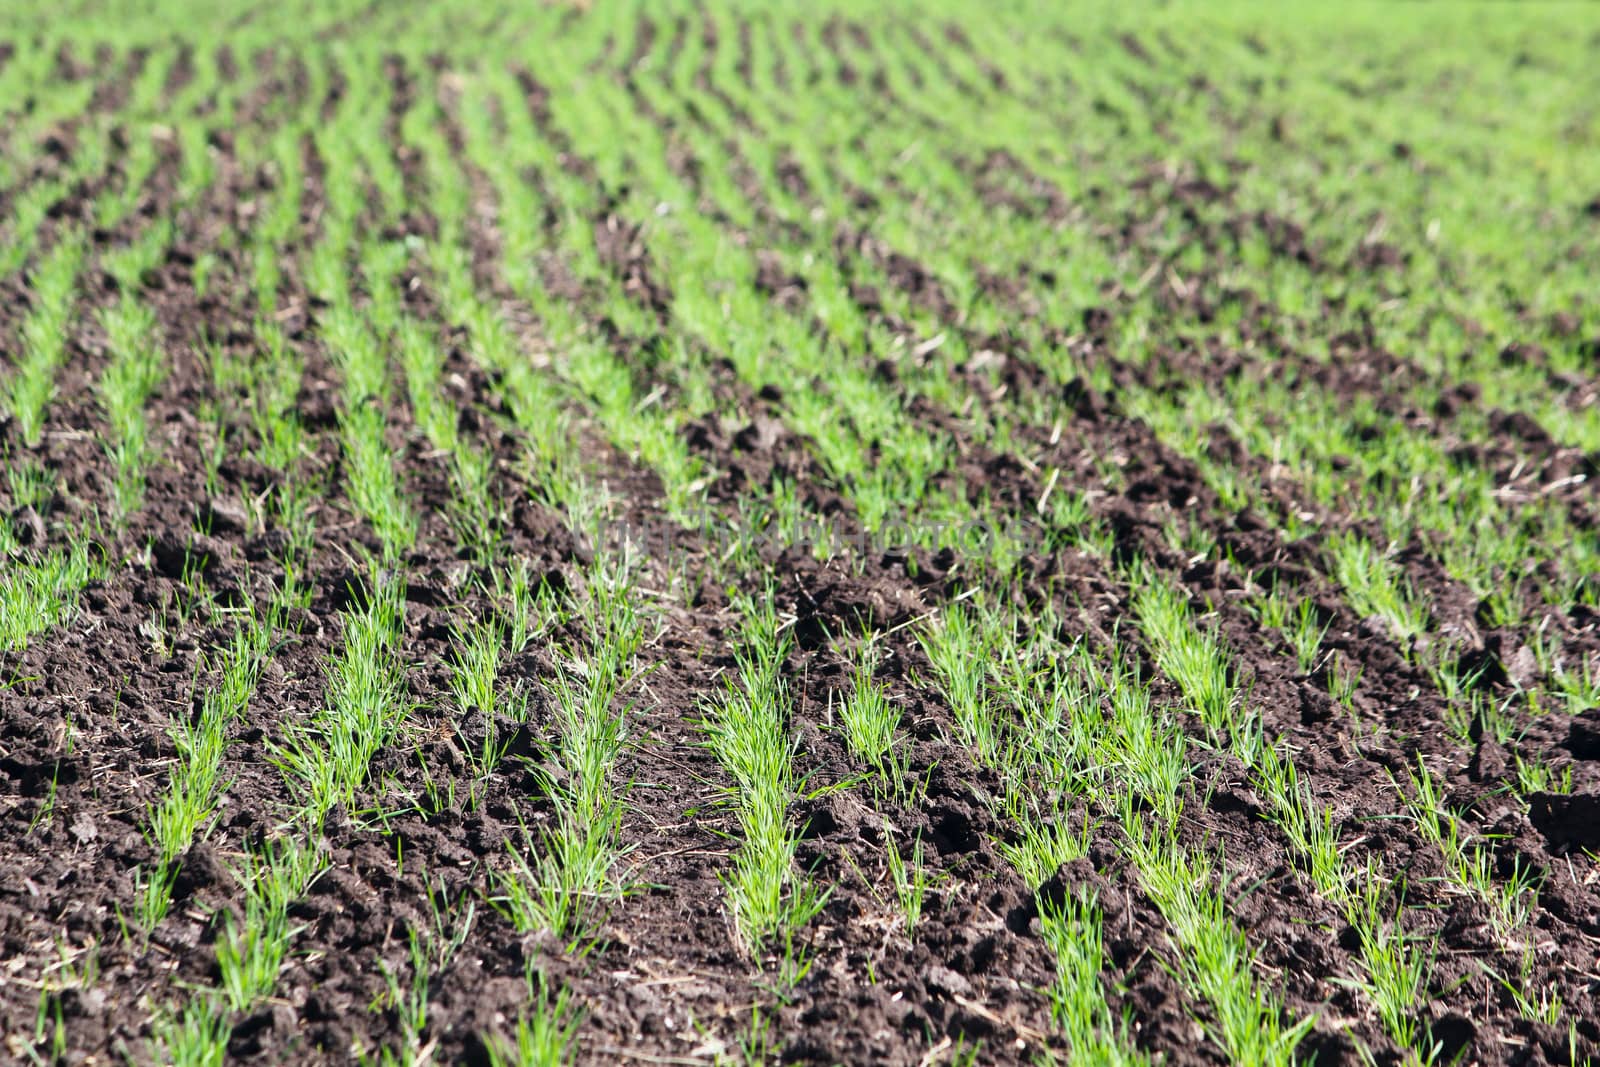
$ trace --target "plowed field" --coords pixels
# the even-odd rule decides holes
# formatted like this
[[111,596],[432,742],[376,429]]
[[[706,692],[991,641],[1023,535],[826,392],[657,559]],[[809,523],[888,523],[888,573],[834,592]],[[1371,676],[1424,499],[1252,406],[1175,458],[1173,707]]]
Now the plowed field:
[[0,1061],[75,1064],[1587,1064],[1600,1054],[1600,98],[1600,10],[1588,5],[1133,5],[1124,10],[951,3],[222,3],[0,11]]

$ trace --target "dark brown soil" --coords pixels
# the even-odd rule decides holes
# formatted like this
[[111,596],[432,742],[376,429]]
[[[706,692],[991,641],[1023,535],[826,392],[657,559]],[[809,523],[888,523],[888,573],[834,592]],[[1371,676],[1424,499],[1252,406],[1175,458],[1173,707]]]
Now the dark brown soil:
[[[450,626],[495,610],[473,580],[484,573],[445,515],[452,474],[396,403],[387,428],[399,476],[423,517],[404,569],[407,727],[372,767],[384,821],[336,810],[325,829],[327,869],[291,913],[300,933],[273,996],[252,1015],[231,1017],[230,1063],[345,1062],[401,1041],[379,965],[403,966],[407,929],[428,926],[435,896],[475,916],[462,950],[430,985],[427,1038],[440,1062],[486,1063],[486,1036],[507,1033],[526,1006],[529,972],[569,991],[580,1012],[582,1062],[713,1063],[763,1012],[782,1063],[925,1065],[962,1044],[983,1063],[1026,1064],[1058,1045],[1046,995],[1055,964],[1038,931],[1039,902],[1092,887],[1105,910],[1106,985],[1139,1046],[1174,1063],[1225,1063],[1203,1040],[1171,963],[1165,921],[1130,869],[1116,812],[1085,810],[1087,855],[1029,886],[999,854],[1016,830],[991,807],[1001,784],[960,745],[915,626],[993,576],[957,552],[874,545],[811,442],[785,428],[783,388],[750,389],[723,353],[706,352],[718,409],[684,427],[684,443],[710,474],[706,528],[681,532],[675,556],[646,559],[640,586],[652,627],[628,701],[626,860],[634,887],[581,950],[517,930],[493,907],[494,875],[549,813],[539,772],[555,713],[544,695],[473,806],[466,757],[489,724],[450,710]],[[230,744],[224,814],[182,860],[171,914],[147,938],[126,935],[137,877],[157,856],[144,831],[176,755],[172,726],[194,712],[232,630],[227,608],[267,596],[284,575],[288,532],[247,518],[282,479],[252,458],[242,396],[217,389],[199,355],[209,341],[246,360],[259,348],[248,257],[228,236],[272,186],[266,171],[249,172],[217,130],[218,183],[195,203],[177,204],[176,159],[162,159],[134,220],[100,233],[42,445],[0,422],[0,454],[54,471],[60,490],[23,525],[55,546],[88,531],[111,572],[82,592],[80,614],[0,662],[0,1057],[49,1059],[39,1019],[62,1019],[69,1063],[146,1061],[154,1012],[217,980],[215,940],[245,899],[232,872],[248,848],[283,836],[287,794],[269,745],[325,699],[325,665],[341,645],[339,612],[366,593],[354,556],[379,546],[341,490],[337,371],[316,333],[322,309],[288,261],[275,317],[305,369],[294,415],[310,434],[297,476],[319,489],[311,546],[296,570],[311,589],[310,608],[295,612]],[[1117,391],[1261,371],[1237,355],[1166,347],[1146,366],[1119,362],[1109,336],[1125,295],[1046,334],[1108,373],[1114,391],[1054,382],[1021,344],[968,332],[961,307],[929,269],[873,233],[872,197],[895,193],[889,178],[825,241],[865,318],[915,345],[917,331],[885,309],[880,279],[986,359],[957,371],[963,397],[1015,427],[1006,449],[989,445],[966,415],[908,395],[904,408],[949,450],[938,483],[1030,531],[1027,555],[998,595],[1062,619],[1059,638],[1129,651],[1164,702],[1182,704],[1135,636],[1120,563],[1138,556],[1183,587],[1234,653],[1253,708],[1335,815],[1352,867],[1380,861],[1407,905],[1408,933],[1437,947],[1424,1023],[1450,1063],[1561,1063],[1600,1049],[1595,947],[1600,944],[1600,716],[1528,717],[1512,742],[1451,740],[1449,703],[1407,649],[1351,610],[1327,575],[1326,538],[1365,527],[1322,509],[1317,537],[1288,542],[1267,515],[1229,510],[1198,469],[1129,413]],[[825,563],[795,546],[763,549],[796,642],[785,665],[797,708],[790,724],[807,796],[793,811],[803,865],[832,895],[806,933],[812,969],[792,990],[773,989],[774,963],[741,950],[723,900],[736,825],[698,722],[736,660],[738,622],[718,531],[779,482],[798,485],[804,506],[856,547]],[[1201,725],[1187,720],[1198,768],[1180,831],[1185,846],[1221,851],[1240,894],[1228,902],[1291,1018],[1319,1017],[1303,1049],[1319,1064],[1398,1063],[1393,1045],[1361,996],[1336,979],[1359,972],[1354,934],[1296,866],[1237,759],[1208,749]],[[99,259],[166,214],[184,235],[140,287],[172,363],[147,412],[159,453],[141,509],[117,523],[95,383],[110,357],[92,312],[121,298]],[[597,550],[538,502],[497,379],[472,362],[464,332],[444,324],[426,262],[407,268],[407,310],[438,328],[464,436],[495,459],[493,536],[559,596],[581,597]],[[1533,873],[1541,889],[1520,941],[1497,935],[1481,902],[1450,887],[1438,852],[1403,818],[1396,789],[1421,758],[1492,853],[1496,874]],[[880,678],[905,716],[907,773],[927,786],[913,803],[871,797],[831,717],[849,680],[848,644],[865,630],[883,634]],[[1348,337],[1331,364],[1287,353],[1277,369],[1439,435],[1479,396],[1444,385],[1440,409],[1416,412],[1403,399],[1424,372],[1362,337]],[[1526,684],[1533,633],[1486,629],[1478,602],[1412,545],[1400,560],[1494,700]],[[756,209],[757,285],[779,313],[803,313],[807,295],[775,250],[814,231],[760,194],[769,179],[810,207],[813,193],[790,157],[767,177],[727,142],[734,175]],[[770,46],[784,25],[716,22],[641,20],[607,66],[652,123],[672,125],[631,73],[658,50],[669,64],[695,33],[707,49],[737,47],[743,81],[757,34]],[[1308,675],[1244,602],[1268,578],[1314,603],[1327,644],[1363,680],[1349,709],[1335,701],[1326,666]],[[643,221],[608,209],[592,222],[599,261],[662,332],[672,329],[673,281],[649,255]],[[1596,457],[1561,448],[1528,417],[1488,408],[1494,439],[1464,447],[1461,460],[1505,475],[1532,458],[1545,486],[1595,472]],[[1220,253],[1262,233],[1277,257],[1334,272],[1394,265],[1394,249],[1363,246],[1346,262],[1287,219],[1255,213],[1216,226],[1195,217],[1194,241]],[[639,529],[671,525],[659,478],[573,412],[589,471],[619,499],[617,521]],[[1012,156],[977,143],[959,163],[979,198],[1054,226],[1076,207]],[[238,109],[260,134],[285,98],[332,117],[350,84],[334,69],[317,101],[302,57],[259,55],[262,88]],[[809,68],[772,75],[795,92],[810,76],[888,95],[883,77],[833,55],[874,52],[863,26],[840,19],[807,36]],[[471,173],[479,214],[468,236],[477,276],[531,351],[545,346],[532,317],[495,279],[499,251],[485,178]],[[896,927],[883,852],[921,839],[938,880],[915,938]],[[1046,489],[1086,494],[1112,541],[1111,559],[1085,553],[1036,516]],[[415,155],[397,141],[406,104],[443,80],[395,55],[382,70],[396,97],[387,125],[411,196],[425,186]],[[992,92],[1018,92],[955,26],[912,32],[933,77],[982,93],[947,67],[947,48],[968,54]],[[515,72],[535,122],[570,173],[597,182],[599,170],[560,137],[536,67]],[[107,66],[63,48],[59,76],[97,80],[94,107],[115,109],[144,56]],[[1560,995],[1574,1030],[1527,1020],[1493,971]],[[539,695],[555,673],[554,643],[587,639],[571,622],[503,672]],[[656,338],[623,336],[608,320],[596,330],[634,364],[639,394],[679,395],[644,357]],[[1542,757],[1571,774],[1571,793],[1517,793],[1516,759]],[[1547,625],[1577,655],[1600,648],[1600,620],[1582,604]],[[552,289],[600,320],[603,297],[555,258],[543,265]],[[987,288],[1021,322],[1043,278],[994,275]],[[1226,201],[1225,191],[1197,180],[1147,184],[1144,194],[1174,204]],[[166,642],[151,633],[187,603],[190,567],[215,601]],[[320,225],[322,164],[308,138],[303,241]],[[706,62],[692,77],[751,136],[761,135]],[[1217,428],[1215,454],[1271,483],[1267,464]],[[212,407],[224,412],[232,453],[207,484]],[[1593,499],[1576,482],[1553,490],[1584,530],[1595,528]],[[4,281],[0,342],[13,343],[23,289]],[[1200,561],[1174,546],[1169,530],[1206,534],[1219,548]],[[706,166],[684,149],[669,164],[700,195]],[[1156,43],[1125,35],[1118,45],[1141,63],[1162,63]],[[394,223],[389,237],[437,232],[422,210]],[[174,95],[196,75],[186,48],[164,89]],[[60,218],[87,220],[91,188],[62,206]],[[195,292],[194,266],[215,257],[207,295]],[[225,46],[216,62],[234,79],[240,62]],[[1204,310],[1173,290],[1174,315]],[[1041,402],[1064,421],[1034,424]],[[1149,240],[1126,219],[1128,246]]]

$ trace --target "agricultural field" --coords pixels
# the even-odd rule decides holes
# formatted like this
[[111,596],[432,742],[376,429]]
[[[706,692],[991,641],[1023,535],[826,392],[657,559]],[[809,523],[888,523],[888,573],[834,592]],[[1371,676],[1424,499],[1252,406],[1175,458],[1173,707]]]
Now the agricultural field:
[[1561,3],[1364,5],[745,2],[149,2],[0,6],[0,1063],[57,1064],[1527,1064],[1600,1063],[1600,7]]

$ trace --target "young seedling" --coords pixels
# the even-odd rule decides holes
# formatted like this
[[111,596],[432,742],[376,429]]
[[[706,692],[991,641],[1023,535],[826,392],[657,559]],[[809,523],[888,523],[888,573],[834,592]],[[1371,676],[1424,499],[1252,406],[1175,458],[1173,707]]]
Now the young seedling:
[[1353,609],[1362,617],[1376,617],[1384,622],[1403,653],[1410,656],[1412,642],[1427,632],[1429,624],[1428,613],[1415,591],[1400,575],[1395,564],[1368,540],[1352,534],[1335,539],[1329,543],[1333,576],[1345,590]]
[[898,708],[890,701],[885,687],[874,678],[880,655],[871,641],[864,639],[853,656],[851,687],[837,706],[837,715],[844,729],[846,741],[853,756],[881,774],[885,771],[885,762],[895,744],[900,715]]
[[1008,812],[1010,824],[1015,828],[1013,840],[999,842],[999,850],[1028,886],[1038,889],[1065,864],[1084,855],[1087,849],[1090,826],[1086,820],[1074,827],[1071,813],[1059,807],[1052,810],[1042,809],[1038,800],[1030,797],[1025,803],[1019,797]]
[[1520,1016],[1526,1020],[1551,1026],[1559,1023],[1565,1005],[1553,983],[1542,989],[1536,988],[1533,979],[1534,958],[1531,949],[1523,955],[1519,973],[1513,980],[1503,976],[1486,964],[1482,964],[1484,972],[1503,988],[1516,1005]]
[[404,695],[399,645],[405,602],[399,580],[375,568],[359,592],[366,602],[342,614],[343,646],[330,665],[328,675],[328,697],[325,706],[305,720],[290,721],[282,739],[269,745],[272,756],[301,800],[303,818],[312,829],[320,826],[333,805],[342,804],[352,813],[358,810],[373,756],[391,740],[410,711]]
[[1348,710],[1353,710],[1363,671],[1360,665],[1350,663],[1344,655],[1336,652],[1328,660],[1326,670],[1326,680],[1329,693],[1337,702]]
[[904,919],[907,936],[914,937],[922,918],[927,894],[932,878],[925,861],[924,848],[920,832],[914,840],[910,860],[903,857],[895,844],[890,828],[885,824],[886,857],[896,896]]
[[1142,631],[1152,643],[1159,667],[1174,681],[1208,728],[1218,737],[1230,738],[1237,724],[1238,688],[1230,676],[1229,655],[1216,631],[1195,625],[1181,590],[1147,573],[1134,597],[1134,612]]
[[1132,811],[1128,813],[1130,851],[1139,869],[1142,884],[1166,916],[1185,980],[1204,996],[1214,1013],[1214,1021],[1201,1025],[1235,1063],[1288,1066],[1296,1062],[1296,1049],[1315,1022],[1311,1016],[1285,1027],[1282,1002],[1258,985],[1254,977],[1254,954],[1226,913],[1223,893],[1209,888],[1213,873],[1208,858],[1189,852],[1162,831],[1144,828],[1142,817]]
[[518,1017],[515,1034],[509,1039],[498,1036],[486,1042],[492,1067],[565,1067],[575,1059],[577,1033],[581,1020],[566,990],[552,997],[543,975],[528,971],[529,1010]]
[[788,810],[797,788],[792,762],[794,743],[788,732],[789,694],[781,669],[789,649],[789,638],[770,590],[763,597],[746,599],[741,606],[743,647],[736,653],[736,675],[728,679],[722,696],[707,709],[703,725],[709,747],[734,781],[732,803],[740,825],[740,845],[734,856],[734,868],[724,876],[735,921],[744,948],[753,955],[775,945],[792,949],[792,937],[822,908],[827,896],[794,865],[798,838],[790,824]]
[[1462,826],[1460,816],[1446,805],[1436,781],[1419,755],[1416,769],[1411,775],[1411,791],[1406,803],[1423,837],[1440,850],[1445,860],[1447,876],[1460,889],[1478,897],[1487,905],[1500,935],[1506,937],[1526,922],[1537,900],[1537,878],[1517,860],[1510,875],[1503,883],[1495,877],[1493,857],[1485,846],[1473,842]]
[[232,1028],[226,1012],[219,1001],[211,997],[202,996],[191,999],[182,1010],[161,1009],[152,1025],[152,1035],[147,1048],[152,1061],[178,1067],[220,1067],[227,1062],[227,1044]]
[[468,754],[474,760],[476,777],[482,781],[491,776],[503,758],[511,739],[500,737],[497,719],[503,715],[516,722],[525,721],[527,714],[527,700],[525,694],[503,698],[498,694],[499,672],[504,652],[503,630],[497,619],[472,623],[456,633],[450,666],[450,690],[455,703],[454,712],[463,720],[474,714],[479,717],[482,727],[482,737],[476,751]]
[[596,927],[625,888],[619,866],[626,853],[619,843],[625,800],[623,785],[615,780],[615,767],[627,739],[629,709],[622,701],[636,652],[644,638],[644,617],[635,600],[635,564],[628,558],[599,557],[589,573],[586,594],[577,606],[594,641],[588,647],[559,650],[572,666],[560,665],[549,691],[555,710],[555,731],[548,747],[549,769],[542,772],[546,792],[554,807],[554,817],[536,840],[524,826],[522,850],[510,844],[510,870],[498,874],[496,904],[521,931],[544,929],[576,945]]
[[59,235],[53,247],[30,278],[32,295],[31,309],[21,327],[22,357],[7,385],[4,406],[16,420],[21,439],[30,448],[38,446],[44,426],[45,410],[55,393],[55,376],[66,357],[66,344],[72,308],[76,297],[77,278],[86,253],[86,240],[76,230]]
[[30,835],[42,825],[48,825],[56,813],[62,763],[72,757],[75,748],[77,732],[70,715],[63,724],[59,744],[61,759],[57,760],[52,768],[50,780],[43,799],[29,822],[28,831]]
[[[431,920],[427,926],[408,925],[406,963],[399,968],[380,958],[377,965],[385,984],[380,1006],[396,1013],[401,1031],[401,1043],[398,1050],[385,1048],[380,1056],[383,1063],[410,1066],[432,1062],[432,1044],[424,1040],[428,1025],[429,992],[432,981],[447,968],[470,934],[474,916],[473,903],[466,903],[464,915],[442,905],[441,899],[445,891],[441,883],[438,891],[429,880],[426,891]],[[406,981],[402,972],[409,967],[411,980]]]
[[1059,903],[1041,900],[1039,921],[1041,933],[1056,960],[1056,977],[1048,992],[1053,1020],[1062,1034],[1070,1061],[1094,1063],[1117,1067],[1149,1063],[1151,1059],[1134,1048],[1129,1017],[1114,1017],[1107,1003],[1100,975],[1107,964],[1103,949],[1101,913],[1091,892],[1081,892],[1065,896]]
[[0,649],[17,651],[23,649],[33,637],[62,624],[74,614],[78,594],[89,582],[105,575],[108,563],[97,557],[97,551],[84,536],[70,548],[63,550],[48,550],[35,559],[10,562],[0,580]]
[[243,917],[230,912],[225,916],[223,936],[217,941],[216,956],[223,995],[232,1011],[247,1012],[272,993],[298,929],[290,923],[288,908],[306,892],[324,865],[318,849],[289,837],[247,852],[244,867],[234,873],[246,894]]
[[961,735],[961,741],[972,748],[981,761],[991,761],[997,758],[1001,741],[1001,728],[989,701],[986,668],[991,648],[1001,638],[992,615],[986,618],[979,609],[956,605],[918,633],[918,639],[934,668],[939,687],[948,700]]
[[1525,797],[1531,793],[1544,792],[1571,794],[1574,787],[1574,767],[1569,763],[1557,769],[1541,754],[1527,760],[1520,754],[1513,756],[1516,773],[1516,794]]
[[1375,1006],[1388,1034],[1416,1062],[1427,1064],[1435,1061],[1439,1051],[1419,1019],[1433,965],[1433,947],[1425,951],[1401,929],[1398,917],[1386,915],[1381,902],[1388,888],[1375,866],[1369,866],[1361,879],[1361,889],[1347,904],[1347,915],[1359,937],[1365,977],[1361,979],[1340,979],[1341,983],[1360,989]]

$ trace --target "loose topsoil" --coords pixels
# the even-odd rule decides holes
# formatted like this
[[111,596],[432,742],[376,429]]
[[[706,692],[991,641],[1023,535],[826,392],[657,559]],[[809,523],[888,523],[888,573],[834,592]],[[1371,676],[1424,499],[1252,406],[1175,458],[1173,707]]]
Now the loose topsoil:
[[[976,1050],[976,1063],[1029,1064],[1057,1045],[1047,995],[1055,964],[1039,933],[1039,901],[1091,887],[1104,910],[1108,995],[1140,1047],[1173,1063],[1222,1063],[1174,974],[1166,923],[1128,866],[1115,813],[1085,810],[1087,855],[1028,885],[999,853],[1017,831],[991,809],[1000,783],[962,747],[916,630],[986,578],[977,560],[900,546],[855,547],[826,562],[793,547],[763,550],[795,642],[784,667],[796,706],[790,726],[806,796],[791,813],[802,840],[797,860],[831,895],[805,934],[812,967],[792,988],[775,988],[776,961],[751,958],[736,939],[722,886],[739,831],[699,722],[736,660],[738,620],[717,561],[727,546],[704,530],[679,538],[680,557],[643,563],[650,636],[628,692],[626,867],[632,887],[581,949],[517,930],[493,907],[494,879],[551,815],[540,778],[556,643],[586,638],[574,623],[509,661],[502,675],[535,695],[528,722],[495,724],[512,737],[511,755],[469,803],[467,757],[490,724],[452,711],[447,670],[451,624],[493,611],[444,511],[452,476],[397,404],[388,421],[397,472],[422,516],[417,546],[404,560],[407,729],[371,768],[386,817],[335,810],[324,829],[326,869],[290,913],[298,934],[274,994],[255,1012],[230,1017],[229,1060],[242,1063],[342,1062],[401,1042],[381,967],[406,968],[407,929],[427,929],[439,900],[472,924],[459,952],[430,985],[426,1041],[439,1062],[487,1063],[486,1039],[513,1031],[535,973],[577,1007],[582,1063],[712,1063],[763,1031],[781,1063],[927,1065]],[[142,507],[123,524],[94,521],[115,512],[94,383],[110,358],[93,312],[120,299],[110,275],[90,269],[42,445],[0,422],[0,450],[53,470],[60,488],[45,505],[12,521],[48,544],[91,534],[110,572],[82,592],[77,615],[0,660],[0,1057],[51,1060],[50,1035],[59,1018],[69,1064],[148,1059],[152,1019],[195,989],[216,985],[215,942],[244,899],[234,873],[247,851],[284,835],[288,796],[270,744],[324,700],[326,663],[341,646],[339,612],[365,593],[355,545],[377,546],[341,491],[337,375],[316,334],[320,309],[288,260],[278,322],[305,367],[296,413],[313,443],[302,472],[324,485],[305,571],[312,604],[292,616],[230,745],[219,823],[181,859],[170,916],[146,936],[127,927],[139,875],[157,855],[144,831],[175,756],[173,726],[196,713],[230,629],[227,607],[268,596],[281,577],[285,535],[249,515],[275,477],[236,446],[207,483],[214,428],[197,413],[241,399],[219,390],[198,355],[209,342],[245,359],[257,349],[249,262],[223,235],[270,183],[242,168],[216,136],[217,184],[197,202],[178,205],[172,166],[158,167],[137,216],[115,232],[93,231],[93,264],[152,220],[175,212],[182,237],[140,284],[172,363],[147,411],[159,451]],[[953,443],[947,480],[1021,520],[1045,491],[1086,493],[1113,536],[1113,559],[1099,559],[1039,529],[1004,596],[1063,619],[1059,638],[1126,648],[1166,702],[1181,701],[1131,634],[1129,591],[1112,564],[1136,555],[1181,583],[1224,634],[1268,732],[1292,745],[1297,766],[1338,820],[1351,862],[1403,873],[1410,932],[1436,946],[1423,1022],[1449,1063],[1562,1063],[1597,1051],[1600,944],[1600,711],[1531,721],[1512,745],[1481,735],[1465,750],[1447,737],[1448,702],[1387,634],[1352,612],[1325,574],[1325,536],[1359,527],[1323,513],[1318,537],[1287,542],[1263,515],[1229,510],[1196,468],[1125,411],[1117,393],[1161,372],[1223,379],[1238,367],[1176,348],[1139,370],[1118,362],[1110,336],[1120,293],[1094,316],[1049,326],[1119,383],[1108,393],[1075,382],[1065,433],[1018,414],[1055,386],[1005,337],[968,340],[991,357],[966,386],[1019,428],[1006,452],[977,440],[954,413],[908,400],[912,415]],[[1320,1064],[1399,1061],[1382,1025],[1340,976],[1358,973],[1356,935],[1295,866],[1236,759],[1195,746],[1195,791],[1179,830],[1186,846],[1220,851],[1233,880],[1226,899],[1290,1017],[1317,1016],[1303,1050]],[[783,390],[752,391],[712,352],[718,411],[684,428],[685,443],[713,475],[705,496],[715,525],[735,522],[741,497],[786,481],[851,544],[861,525],[806,440],[783,426]],[[448,351],[443,383],[474,443],[495,458],[496,531],[507,552],[559,595],[582,596],[594,552],[517,474],[525,443],[499,419],[498,384],[471,360],[463,333],[440,324]],[[1450,887],[1438,852],[1403,818],[1397,788],[1421,755],[1437,767],[1449,800],[1489,843],[1496,876],[1534,875],[1539,899],[1517,940],[1498,935],[1482,903]],[[913,804],[872,795],[832,719],[851,667],[843,649],[863,631],[882,634],[879,679],[903,714],[905,774],[926,784]],[[1348,709],[1241,605],[1253,571],[1313,600],[1327,643],[1363,680]],[[1472,632],[1464,648],[1497,696],[1518,686],[1532,633],[1483,626],[1478,603],[1417,552],[1402,561],[1442,618]],[[877,241],[866,201],[832,248],[846,279],[867,263],[956,332],[962,317],[929,270]],[[1389,398],[1393,416],[1437,429],[1453,412],[1407,412],[1396,398],[1407,367],[1353,337],[1354,358],[1292,366],[1340,395]],[[669,522],[659,479],[580,419],[577,432],[625,522],[641,529]],[[595,219],[596,251],[627,292],[668,329],[673,288],[622,218]],[[1017,173],[1017,161],[982,153],[963,162],[977,196],[1049,219],[1066,208],[1059,192]],[[923,923],[909,939],[897,920],[884,855],[920,840],[935,877]],[[1465,461],[1506,469],[1529,456],[1576,471],[1595,459],[1563,452],[1538,428],[1499,412],[1505,432]],[[273,100],[307,97],[305,65],[284,54],[239,113],[268,124]],[[687,31],[748,54],[752,28],[678,23],[634,35],[633,51],[681,47]],[[1539,751],[1572,772],[1572,791],[1512,797],[1517,755]],[[1524,1018],[1499,976],[1518,976],[1564,1003],[1571,1029]],[[1278,219],[1239,218],[1270,235],[1275,254],[1313,264],[1324,256]],[[1594,614],[1580,607],[1550,624],[1578,653],[1600,644]],[[757,281],[777,306],[804,307],[805,293],[771,261]],[[487,220],[469,235],[479,281],[492,288],[497,235]],[[439,320],[428,269],[412,263],[409,311]],[[888,106],[886,82],[843,65],[828,75]],[[742,162],[764,232],[739,234],[760,246],[783,226]],[[864,282],[850,291],[867,319],[906,334]],[[1219,548],[1199,562],[1173,547],[1172,528],[1208,536]],[[992,277],[1019,319],[1030,314],[1026,280]],[[395,62],[386,75],[407,92],[442,81]],[[94,106],[114,108],[136,69],[98,84]],[[196,573],[216,604],[178,623]],[[91,187],[63,203],[50,225],[87,217]],[[312,165],[301,221],[312,236],[321,197]],[[770,178],[805,199],[804,176],[790,163]],[[639,356],[654,341],[612,332],[616,351]],[[0,338],[12,344],[22,312],[0,307]],[[1569,492],[1572,515],[1592,527],[1593,500]],[[932,28],[928,52],[971,45]],[[536,116],[542,89],[533,70],[521,78]],[[426,236],[436,227],[420,210],[401,229]],[[538,329],[502,290],[508,322]],[[1106,463],[1119,469],[1120,492],[1100,492]],[[193,277],[203,255],[213,263],[203,297]],[[414,156],[398,152],[408,183],[421,187]],[[710,164],[684,157],[672,166],[692,177]],[[598,297],[572,281],[570,298],[591,307]],[[194,76],[187,51],[171,92]],[[573,174],[596,172],[562,146]],[[1150,196],[1210,195],[1153,185]],[[64,76],[91,76],[63,52]],[[1235,447],[1238,466],[1266,465]],[[868,48],[861,26],[838,30]]]

